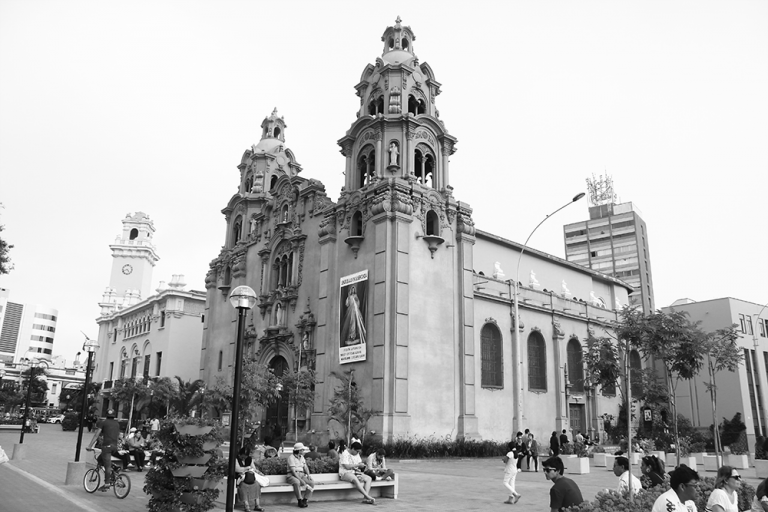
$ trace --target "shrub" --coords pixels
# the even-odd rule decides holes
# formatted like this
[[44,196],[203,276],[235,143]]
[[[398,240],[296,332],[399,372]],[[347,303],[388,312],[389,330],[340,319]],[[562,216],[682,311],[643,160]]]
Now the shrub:
[[75,412],[66,412],[62,421],[61,426],[63,431],[73,431],[79,428],[79,414]]
[[768,459],[768,453],[766,453],[765,448],[766,438],[762,436],[758,435],[755,442],[755,459],[763,460]]
[[375,443],[366,446],[365,453],[369,453],[381,447],[385,448],[389,457],[396,458],[433,458],[456,457],[491,457],[505,455],[509,450],[506,442],[491,441],[487,440],[481,441],[461,438],[453,439],[448,435],[441,437],[430,436],[425,438],[414,436],[399,436],[392,439],[383,444]]
[[591,453],[605,453],[605,449],[602,445],[598,445],[596,444],[592,446]]
[[731,452],[736,455],[743,455],[749,453],[748,443],[747,438],[746,431],[741,431],[738,438],[735,442],[731,443],[729,447]]
[[741,432],[746,430],[746,426],[742,420],[742,416],[740,412],[737,412],[730,421],[724,418],[720,428],[722,428],[721,439],[723,446],[728,446],[738,441]]

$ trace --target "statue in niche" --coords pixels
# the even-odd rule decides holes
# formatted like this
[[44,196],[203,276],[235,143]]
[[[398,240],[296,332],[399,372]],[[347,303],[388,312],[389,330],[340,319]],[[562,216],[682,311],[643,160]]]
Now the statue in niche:
[[397,143],[393,141],[391,142],[389,147],[390,159],[390,166],[399,166],[398,161],[399,151]]
[[258,221],[254,218],[252,217],[250,220],[250,234],[252,235],[256,232]]
[[505,273],[503,271],[500,266],[500,262],[496,261],[494,265],[494,269],[493,278],[501,280],[505,277]]
[[278,302],[276,306],[276,325],[278,326],[282,326],[283,324],[283,310],[281,304]]
[[302,337],[302,346],[303,350],[309,350],[309,336],[307,332],[305,332]]

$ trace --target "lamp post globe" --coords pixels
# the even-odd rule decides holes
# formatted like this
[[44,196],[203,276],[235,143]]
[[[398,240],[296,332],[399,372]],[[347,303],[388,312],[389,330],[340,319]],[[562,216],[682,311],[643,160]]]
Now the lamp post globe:
[[243,343],[245,318],[247,311],[256,304],[256,294],[253,289],[242,284],[231,291],[229,298],[230,302],[238,312],[238,322],[235,355],[234,382],[232,408],[232,419],[230,423],[230,438],[227,485],[226,505],[225,512],[232,512],[234,508],[234,489],[236,476],[235,469],[235,461],[237,453],[237,444],[239,421],[240,397],[242,373],[242,347]]

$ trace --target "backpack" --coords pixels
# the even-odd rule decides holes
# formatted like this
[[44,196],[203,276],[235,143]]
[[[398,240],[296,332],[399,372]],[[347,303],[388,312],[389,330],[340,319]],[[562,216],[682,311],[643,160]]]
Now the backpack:
[[250,485],[255,483],[255,474],[251,471],[249,471],[245,473],[245,474],[243,482]]

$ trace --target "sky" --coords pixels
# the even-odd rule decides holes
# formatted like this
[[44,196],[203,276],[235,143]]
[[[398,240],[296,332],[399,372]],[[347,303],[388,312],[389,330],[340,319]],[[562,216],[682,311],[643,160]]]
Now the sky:
[[[53,354],[72,360],[84,341],[80,330],[96,338],[100,296],[108,285],[112,261],[109,245],[122,230],[121,221],[128,212],[143,211],[154,221],[158,261],[152,286],[184,273],[189,289],[204,290],[204,276],[225,240],[223,209],[239,185],[238,165],[244,151],[259,140],[261,122],[276,107],[287,123],[286,142],[303,168],[301,176],[321,180],[335,202],[343,184],[344,159],[336,143],[355,120],[359,102],[354,89],[364,69],[383,53],[382,33],[398,17],[415,32],[414,52],[432,67],[442,88],[436,103],[446,127],[459,141],[450,164],[454,197],[473,206],[475,227],[521,243],[542,219],[585,188],[588,177],[610,174],[620,200],[634,202],[646,220],[657,307],[665,306],[682,297],[700,300],[729,296],[761,304],[768,302],[768,1],[509,1],[364,3],[348,1],[20,1],[0,0],[0,192],[2,235],[12,245],[13,272],[0,278],[14,302],[43,304],[60,310]],[[564,258],[563,225],[588,218],[586,198],[546,220],[528,245]]]

